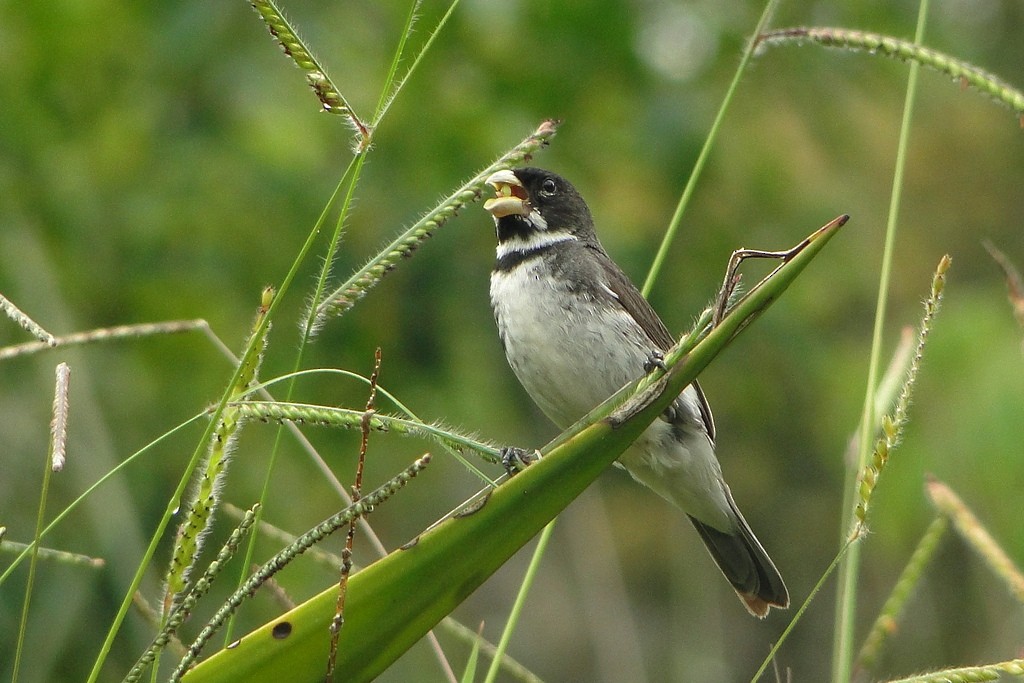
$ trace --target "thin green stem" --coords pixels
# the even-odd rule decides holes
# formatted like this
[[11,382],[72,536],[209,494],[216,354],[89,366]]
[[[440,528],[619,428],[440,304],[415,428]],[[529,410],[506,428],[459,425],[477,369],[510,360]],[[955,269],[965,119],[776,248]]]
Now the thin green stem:
[[855,541],[846,541],[823,574],[818,580],[807,597],[793,616],[789,623],[769,652],[759,668],[751,679],[751,683],[755,683],[762,677],[782,646],[805,612],[833,572],[840,566],[841,561]]
[[[329,248],[328,255],[321,270],[314,296],[320,296],[326,284],[334,249],[339,240],[341,227],[352,199],[354,189],[365,154],[358,154],[349,164],[332,193],[292,266],[294,272],[303,261],[320,233],[348,178],[348,188]],[[274,443],[270,450],[263,484],[258,501],[260,505],[255,514],[257,530],[269,494],[276,458],[284,431],[278,430]],[[241,587],[253,562],[258,533],[254,532],[247,537],[243,562],[240,565],[237,585]],[[293,367],[293,372],[298,371],[301,366],[305,348],[312,329],[312,320],[308,319],[306,324]],[[232,642],[235,614],[231,613],[225,626],[225,647]],[[295,387],[294,378],[287,386],[286,397],[291,397]],[[274,301],[276,302],[284,295],[284,285]]]
[[[93,494],[106,482],[161,442],[206,416],[205,412],[194,416],[165,433],[134,453],[105,474],[68,505],[42,530],[39,539],[45,538],[51,531],[82,503]],[[25,546],[0,576],[0,586],[4,582],[23,560],[39,546],[39,541],[37,540]]]
[[[417,54],[408,70],[396,84],[390,94],[382,92],[373,125],[377,126],[388,110],[391,104],[419,65],[439,34],[453,14],[460,0],[453,0],[446,12],[439,21],[420,50]],[[411,32],[412,22],[418,9],[421,4],[421,0],[415,0],[406,25],[406,37]],[[394,82],[394,77],[397,71],[401,50],[404,45],[404,40],[392,63],[388,78],[389,83]]]
[[24,594],[23,605],[14,657],[11,683],[17,683],[25,637],[32,594],[38,562],[40,542],[44,529],[45,512],[50,478],[52,467],[51,461],[54,444],[52,438],[44,464],[44,470],[36,526],[32,545],[29,572]]
[[512,608],[485,678],[484,683],[493,683],[497,675],[512,635],[514,631],[526,600],[527,595],[532,585],[547,545],[551,537],[556,519],[545,526],[539,537],[538,543],[535,549]]
[[[306,320],[292,371],[297,373],[302,365],[305,349],[317,323],[314,313],[322,301],[343,229],[351,208],[363,165],[370,148],[368,139],[364,138],[363,143],[357,147],[357,152],[321,214],[314,232],[318,232],[335,202],[348,177],[345,196],[323,262],[311,299],[310,314]],[[420,2],[416,0],[412,5],[395,51],[392,63],[383,85],[378,106],[378,112],[371,130],[380,122],[393,85],[398,65],[404,52]],[[269,456],[264,481],[259,501],[264,504],[269,494],[277,457],[284,431],[279,429]],[[254,533],[249,536],[238,582],[239,587],[245,580],[247,567],[251,566],[258,534]],[[231,614],[225,627],[225,646],[233,640],[234,614]],[[295,389],[294,379],[286,389],[285,400],[291,400]],[[262,506],[257,512],[257,523],[262,519]],[[351,503],[350,499],[343,494],[346,504]]]
[[682,217],[689,202],[718,133],[734,94],[758,43],[758,38],[763,32],[779,0],[768,0],[738,65],[735,73],[721,104],[685,187],[642,287],[641,292],[645,298],[649,295],[678,231]]
[[903,609],[913,590],[918,584],[924,571],[934,556],[940,540],[944,537],[949,525],[947,517],[938,514],[923,535],[866,637],[857,658],[856,668],[860,670],[870,670],[874,665],[888,636],[894,632]]
[[1024,92],[996,76],[972,64],[920,44],[881,34],[864,31],[833,27],[798,27],[772,30],[760,36],[760,45],[769,46],[813,42],[826,47],[861,52],[919,64],[947,76],[964,88],[971,87],[1009,108],[1019,117],[1024,117]]
[[[378,97],[373,126],[378,125],[386,110],[386,103],[392,99],[397,92],[389,94],[395,82],[397,71],[405,51],[406,44],[412,32],[413,26],[417,18],[419,9],[422,4],[422,0],[413,0],[390,65],[384,80],[384,85]],[[429,47],[430,39],[427,44],[421,51],[421,55]]]
[[[880,275],[867,381],[863,406],[857,464],[848,478],[849,483],[855,481],[857,474],[863,470],[871,453],[873,442],[872,436],[876,386],[882,346],[882,334],[884,326],[902,189],[919,68],[918,62],[912,62],[910,66],[898,144]],[[846,683],[850,680],[854,651],[853,642],[856,610],[857,580],[860,557],[859,544],[854,544],[849,550],[846,563],[840,573],[840,586],[837,596],[837,626],[833,644],[833,664],[832,679],[834,683]],[[845,537],[851,527],[854,511],[854,486],[848,485],[845,490],[841,532]],[[914,41],[919,45],[923,40],[928,8],[928,0],[921,0]]]
[[[223,393],[184,471],[177,487],[168,501],[163,514],[154,531],[149,544],[142,557],[136,572],[97,656],[88,679],[89,683],[96,681],[103,664],[142,580],[143,574],[151,561],[168,525],[180,506],[180,502],[194,471],[200,462],[209,445],[209,441],[233,393],[234,388],[245,369],[262,349],[261,345],[251,342],[226,385]],[[252,336],[253,340],[261,338],[264,330],[273,318],[274,314],[297,275],[320,231],[321,222],[308,235],[289,271],[282,282],[265,315],[259,323]]]

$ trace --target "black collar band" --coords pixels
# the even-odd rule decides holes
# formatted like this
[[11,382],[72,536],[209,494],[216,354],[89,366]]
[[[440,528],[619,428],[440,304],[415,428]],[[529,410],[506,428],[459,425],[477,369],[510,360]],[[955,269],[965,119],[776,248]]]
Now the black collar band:
[[509,272],[521,264],[531,259],[538,258],[542,256],[554,248],[564,243],[564,240],[550,242],[538,245],[529,249],[512,251],[506,253],[496,259],[494,267],[494,272]]

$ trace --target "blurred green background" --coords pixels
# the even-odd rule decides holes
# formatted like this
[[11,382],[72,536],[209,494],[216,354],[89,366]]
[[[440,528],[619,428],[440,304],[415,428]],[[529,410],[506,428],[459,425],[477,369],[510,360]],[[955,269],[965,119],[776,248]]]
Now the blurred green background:
[[[318,112],[318,103],[247,3],[60,1],[0,4],[0,291],[57,335],[120,324],[203,317],[230,347],[241,347],[264,285],[279,283],[351,157],[349,132],[339,118]],[[747,71],[651,300],[671,329],[682,331],[714,293],[731,249],[787,247],[840,212],[853,219],[778,305],[707,370],[701,380],[717,415],[719,456],[735,497],[801,604],[839,543],[844,451],[862,405],[882,244],[907,70],[903,63],[808,46],[768,49]],[[342,278],[447,193],[551,116],[566,120],[552,147],[535,161],[570,178],[590,202],[605,246],[634,279],[641,282],[762,6],[748,1],[569,3],[465,0],[379,128],[334,271]],[[946,300],[927,352],[905,439],[877,489],[863,564],[857,633],[863,634],[933,514],[921,484],[931,472],[960,492],[1014,559],[1024,559],[1024,355],[1001,273],[980,245],[987,238],[1024,266],[1024,136],[1013,113],[933,72],[921,71],[884,343],[888,354],[904,325],[916,324],[934,267],[944,252],[953,255]],[[789,620],[785,612],[761,622],[748,618],[683,517],[619,471],[610,471],[563,515],[509,651],[547,681],[727,681],[748,679]],[[474,205],[442,229],[346,317],[331,321],[307,352],[305,365],[370,372],[374,347],[383,349],[382,384],[424,418],[443,420],[501,443],[535,446],[556,434],[506,369],[486,295],[494,241],[490,216]],[[54,366],[65,359],[72,367],[69,463],[50,488],[50,517],[111,467],[217,398],[232,370],[221,354],[199,333],[40,353],[0,363],[0,520],[12,541],[31,539],[47,442]],[[106,558],[103,571],[43,563],[37,579],[20,681],[83,680],[148,539],[202,430],[195,427],[159,446],[102,489],[58,528],[47,545]],[[961,541],[949,536],[908,606],[908,616],[884,652],[877,676],[1007,659],[1020,652],[1024,613]],[[370,116],[408,8],[406,3],[287,3],[285,10],[359,114]],[[1024,86],[1024,5],[1014,0],[975,3],[933,2],[925,42]],[[444,457],[371,520],[388,547],[396,547],[470,494],[478,483],[448,457]],[[265,519],[298,533],[339,507],[338,497],[293,442],[284,440]],[[915,2],[783,3],[772,25],[836,25],[912,37],[917,10]],[[777,659],[799,681],[824,680],[829,674],[835,581],[827,585]],[[457,610],[456,617],[496,642],[530,554],[524,550]],[[275,429],[256,424],[243,434],[224,496],[245,508],[259,496]],[[292,368],[300,316],[319,264],[310,259],[277,320],[262,375],[267,379]],[[0,590],[0,678],[9,677],[27,563]],[[389,477],[431,445],[375,436],[367,465],[370,485]],[[134,612],[114,645],[103,679],[119,679],[152,636]],[[365,387],[329,377],[299,383],[301,400],[362,407]],[[357,445],[354,435],[306,430],[342,481],[351,480]],[[278,577],[293,599],[304,600],[336,577],[303,559]],[[435,658],[420,644],[380,680],[444,680]],[[242,611],[240,629],[258,625],[280,610],[262,595]],[[446,7],[426,2],[411,45],[421,44]],[[0,321],[0,347],[29,339],[14,323]],[[443,638],[459,671],[469,650]],[[163,577],[151,571],[143,590],[153,599]],[[358,560],[372,560],[369,543],[359,540]],[[163,543],[156,566],[167,566],[169,542]],[[260,543],[260,559],[277,545]]]

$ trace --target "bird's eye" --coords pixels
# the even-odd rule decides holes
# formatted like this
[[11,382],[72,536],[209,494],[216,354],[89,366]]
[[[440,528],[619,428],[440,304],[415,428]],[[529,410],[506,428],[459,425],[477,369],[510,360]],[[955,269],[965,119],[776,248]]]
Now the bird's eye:
[[541,192],[546,195],[553,195],[556,193],[557,187],[556,183],[552,178],[548,178],[543,181],[541,188]]

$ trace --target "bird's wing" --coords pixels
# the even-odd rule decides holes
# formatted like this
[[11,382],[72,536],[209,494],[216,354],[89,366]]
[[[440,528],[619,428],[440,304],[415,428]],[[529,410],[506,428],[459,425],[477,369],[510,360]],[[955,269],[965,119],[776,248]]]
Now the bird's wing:
[[607,257],[598,261],[604,266],[603,280],[610,292],[618,302],[637,322],[651,341],[662,351],[669,349],[676,343],[671,334],[652,307],[626,275]]
[[[637,321],[641,328],[658,349],[665,351],[675,345],[675,339],[649,303],[625,274],[609,258],[599,260],[604,266],[604,280],[609,291],[618,303]],[[715,428],[710,406],[699,384],[695,380],[691,385],[695,390],[701,417],[707,433],[713,445],[715,440]]]

